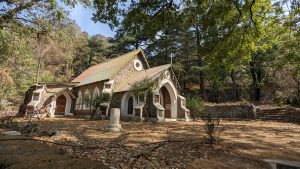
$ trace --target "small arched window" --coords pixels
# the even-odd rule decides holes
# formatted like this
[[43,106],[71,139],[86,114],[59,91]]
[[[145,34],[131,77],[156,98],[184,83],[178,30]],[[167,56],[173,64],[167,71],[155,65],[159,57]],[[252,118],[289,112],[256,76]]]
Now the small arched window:
[[78,93],[78,96],[76,102],[76,110],[80,110],[82,107],[82,94],[80,90]]

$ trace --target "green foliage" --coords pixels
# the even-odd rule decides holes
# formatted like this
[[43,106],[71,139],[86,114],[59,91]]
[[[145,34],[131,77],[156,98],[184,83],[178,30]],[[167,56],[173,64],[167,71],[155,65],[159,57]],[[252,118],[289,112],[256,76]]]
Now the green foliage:
[[195,119],[197,117],[201,117],[202,111],[204,108],[204,103],[201,97],[200,97],[196,95],[192,96],[190,96],[186,98],[186,103],[187,107],[190,111],[192,118]]
[[[203,84],[199,90],[204,90],[207,81],[212,90],[218,91],[235,86],[235,88],[244,88],[252,94],[255,90],[259,91],[267,80],[276,61],[271,51],[276,45],[281,44],[282,39],[289,39],[284,34],[292,29],[292,37],[298,32],[299,20],[297,17],[299,13],[299,4],[291,1],[285,3],[280,1],[263,0],[259,1],[193,1],[185,0],[178,3],[174,1],[157,1],[150,3],[135,0],[130,2],[121,1],[105,2],[95,1],[97,11],[94,15],[93,20],[105,23],[109,23],[111,27],[117,28],[117,34],[115,39],[118,44],[117,50],[124,52],[140,47],[144,48],[147,55],[150,56],[150,64],[157,65],[170,63],[170,55],[175,54],[173,61],[175,62],[174,71],[179,74],[179,79],[182,85],[186,87],[188,83],[197,84]],[[225,83],[225,79],[234,79],[234,85]],[[238,71],[235,76],[231,76],[231,71]],[[288,12],[286,8],[287,4],[291,8]],[[283,48],[290,51],[291,46]],[[293,66],[297,61],[292,60]],[[297,43],[297,40],[291,40]]]
[[98,95],[94,95],[92,96],[88,94],[84,94],[82,97],[82,100],[83,104],[87,106],[90,110],[94,110],[98,108],[101,103],[109,102],[111,99],[111,97],[109,93],[101,93]]
[[143,96],[147,95],[146,96],[150,94],[155,90],[157,89],[158,81],[153,79],[145,79],[145,80],[137,82],[136,81],[133,85],[132,83],[131,89],[136,97],[143,95],[141,96]]
[[95,107],[99,106],[101,103],[106,103],[111,101],[112,97],[109,93],[102,93],[98,95],[92,99],[93,105]]
[[274,99],[274,103],[275,102],[277,106],[282,107],[285,101],[285,99],[283,93],[279,91],[278,92],[277,90],[276,95]]
[[106,59],[111,53],[112,43],[111,45],[110,39],[100,35],[95,35],[91,37],[88,37],[84,35],[80,37],[80,40],[78,40],[78,44],[81,44],[76,48],[75,49],[75,53],[73,59],[72,67],[74,72],[74,77],[78,76],[81,73],[88,68],[96,64],[106,61]]
[[[237,91],[242,90],[241,96],[248,99],[248,95],[258,95],[252,98],[260,99],[260,91],[267,83],[275,83],[282,88],[291,88],[297,90],[296,95],[300,101],[300,51],[299,45],[300,39],[299,4],[294,0],[286,2],[277,0],[243,1],[212,1],[208,0],[198,1],[183,0],[179,2],[171,0],[161,0],[150,2],[133,0],[129,2],[122,0],[111,1],[63,0],[63,4],[73,7],[79,3],[94,7],[93,20],[106,23],[116,30],[116,36],[112,39],[97,35],[89,37],[87,33],[82,33],[77,25],[69,19],[65,10],[58,5],[56,0],[47,0],[45,1],[4,1],[0,17],[0,100],[13,101],[27,90],[29,86],[38,81],[69,81],[91,66],[137,48],[143,48],[152,66],[170,63],[170,56],[174,55],[172,66],[181,84],[188,93],[192,93],[196,85],[200,85],[201,95],[207,88],[216,92],[231,89]],[[149,79],[133,85],[134,92],[149,95],[157,84]],[[275,78],[275,74],[280,74],[282,68],[289,68],[289,74],[292,78],[291,80]]]
[[[77,25],[68,18],[64,17],[57,18],[56,11],[62,12],[65,16],[65,11],[61,10],[60,7],[55,5],[57,1],[53,1],[53,4],[49,4],[50,1],[13,1],[9,3],[5,1],[3,5],[7,7],[1,12],[0,17],[1,22],[0,27],[0,89],[0,105],[1,109],[9,109],[1,103],[14,103],[13,105],[18,106],[25,92],[30,86],[38,81],[48,82],[63,81],[69,81],[72,77],[73,71],[71,66],[75,55],[76,49],[83,44],[78,42],[82,42],[83,35]],[[23,5],[25,8],[7,17],[6,14]],[[75,2],[68,1],[68,5]]]
[[111,104],[113,97],[112,98],[111,94],[107,93],[100,93],[100,94],[95,96],[91,98],[90,97],[90,101],[91,107],[90,105],[90,110],[92,110],[91,119],[93,119],[95,115],[97,110],[101,111],[100,108],[101,104],[104,103],[109,103]]

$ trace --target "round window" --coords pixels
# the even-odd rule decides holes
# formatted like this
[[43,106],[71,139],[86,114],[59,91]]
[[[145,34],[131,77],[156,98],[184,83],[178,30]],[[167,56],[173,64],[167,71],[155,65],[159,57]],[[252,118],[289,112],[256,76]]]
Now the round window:
[[143,68],[142,69],[142,64],[140,60],[135,60],[134,63],[134,67],[137,71],[141,71]]

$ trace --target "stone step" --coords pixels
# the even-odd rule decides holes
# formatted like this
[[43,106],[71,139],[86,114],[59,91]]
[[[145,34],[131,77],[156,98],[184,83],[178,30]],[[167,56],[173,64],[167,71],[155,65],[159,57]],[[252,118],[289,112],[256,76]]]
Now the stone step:
[[259,113],[287,113],[289,111],[281,111],[283,110],[279,111],[275,111],[271,110],[273,111],[256,111]]
[[272,115],[279,116],[288,116],[288,114],[256,114],[259,116],[274,116]]
[[259,117],[289,117],[287,116],[275,115],[270,115],[266,116],[256,116]]
[[265,120],[278,121],[286,121],[289,119],[275,118],[259,118],[259,120]]
[[271,112],[277,112],[284,111],[285,112],[289,110],[287,109],[255,109],[258,111]]
[[287,115],[287,113],[257,113],[257,115]]
[[255,116],[258,118],[262,117],[269,118],[287,118],[289,116]]

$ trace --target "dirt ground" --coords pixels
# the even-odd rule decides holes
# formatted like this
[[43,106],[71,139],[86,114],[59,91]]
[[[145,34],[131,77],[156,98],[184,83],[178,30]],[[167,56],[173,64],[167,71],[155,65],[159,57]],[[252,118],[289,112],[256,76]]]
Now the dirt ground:
[[[84,168],[93,168],[92,166],[98,166],[98,168],[104,168],[103,164],[110,167],[119,168],[192,168],[196,169],[225,168],[247,168],[252,169],[269,168],[269,165],[262,160],[265,159],[276,159],[296,161],[300,161],[300,125],[295,124],[266,121],[234,121],[222,120],[216,134],[218,138],[217,144],[212,147],[206,144],[206,142],[203,122],[185,122],[145,123],[130,121],[121,121],[123,132],[107,132],[104,130],[109,121],[93,121],[77,118],[46,118],[39,121],[41,125],[41,130],[58,131],[58,135],[50,137],[34,137],[34,139],[50,142],[45,144],[35,140],[26,141],[22,140],[10,141],[0,141],[0,163],[6,162],[17,157],[21,160],[21,156],[36,158],[53,154],[54,158],[61,158],[62,161],[69,160],[82,160],[86,162],[90,161],[91,167],[81,167]],[[16,149],[12,151],[11,147],[22,147],[22,151],[18,154]],[[5,153],[11,154],[7,157]]]

